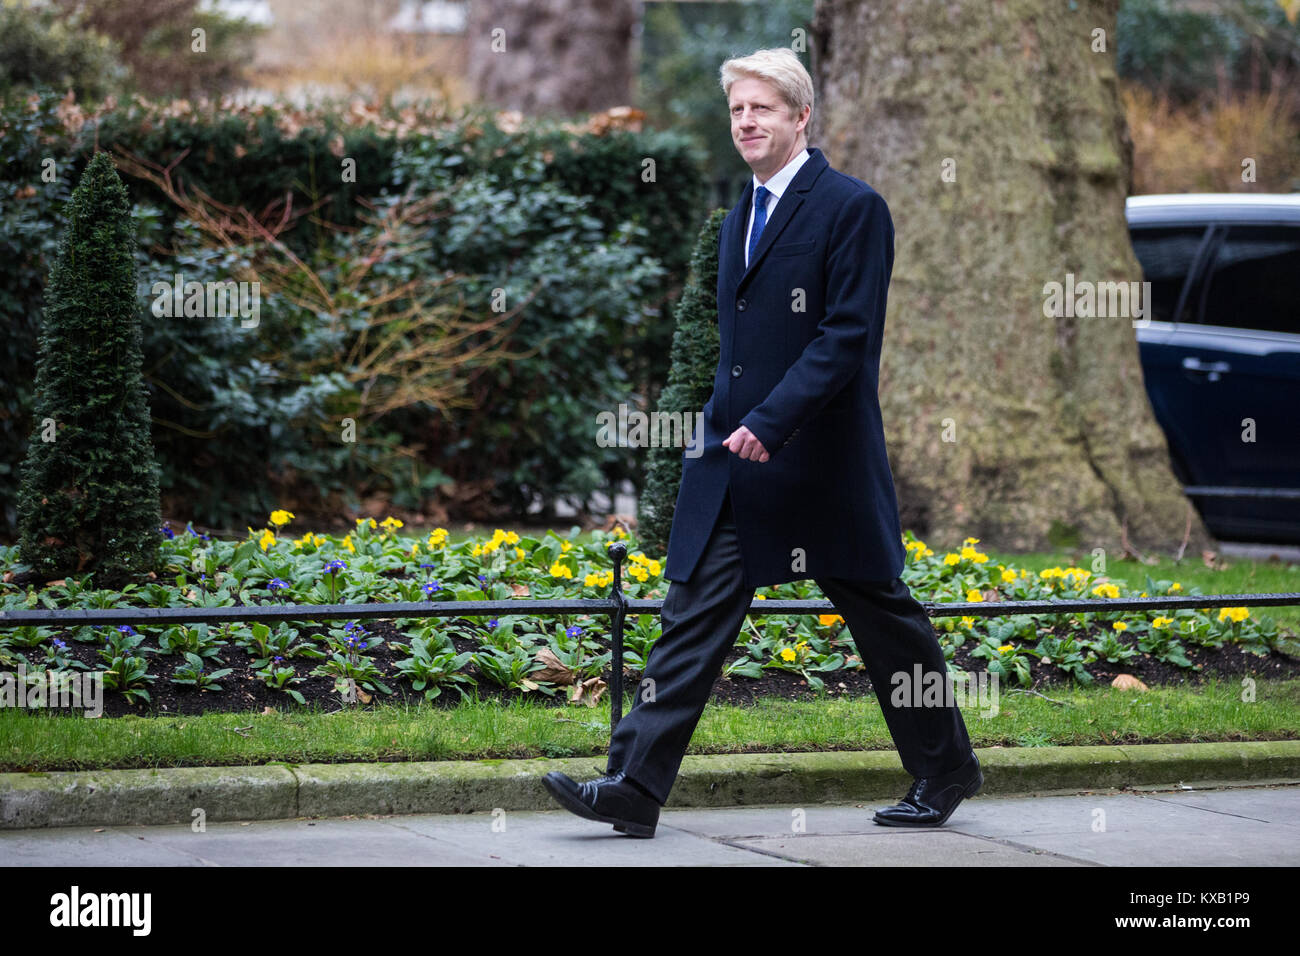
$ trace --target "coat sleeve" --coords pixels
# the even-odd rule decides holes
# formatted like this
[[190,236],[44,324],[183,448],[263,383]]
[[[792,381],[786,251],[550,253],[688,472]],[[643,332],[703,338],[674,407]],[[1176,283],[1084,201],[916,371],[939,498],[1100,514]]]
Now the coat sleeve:
[[859,371],[883,330],[888,285],[893,261],[893,223],[885,201],[874,191],[861,191],[843,205],[832,227],[828,247],[825,310],[816,335],[768,396],[741,419],[740,424],[748,428],[773,456],[800,426],[812,419]]

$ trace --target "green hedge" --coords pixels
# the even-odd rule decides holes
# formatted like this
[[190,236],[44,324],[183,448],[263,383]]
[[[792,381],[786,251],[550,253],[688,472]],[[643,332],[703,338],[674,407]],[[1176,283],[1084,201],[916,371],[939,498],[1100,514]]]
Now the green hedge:
[[[343,231],[303,220],[281,237],[327,281],[347,273],[375,228],[363,220],[409,197],[440,193],[439,216],[417,236],[428,248],[420,257],[377,263],[360,296],[334,316],[316,315],[286,300],[263,296],[261,325],[250,333],[221,320],[144,320],[144,352],[163,495],[170,512],[209,526],[240,528],[284,503],[327,512],[375,493],[391,495],[398,506],[416,506],[448,478],[484,488],[482,507],[519,516],[533,496],[582,498],[627,476],[640,483],[642,462],[624,449],[600,449],[595,444],[595,414],[623,402],[652,401],[666,376],[671,327],[666,310],[681,286],[705,191],[699,156],[684,136],[616,130],[599,135],[548,125],[506,131],[476,110],[459,115],[368,113],[359,121],[341,111],[259,107],[219,114],[140,102],[100,115],[60,118],[57,95],[0,106],[5,167],[0,176],[0,251],[9,267],[0,274],[0,317],[8,331],[0,350],[0,531],[10,535],[16,521],[14,464],[22,460],[31,426],[33,364],[44,283],[67,200],[95,145],[168,166],[185,190],[260,212],[290,199],[297,210],[324,199],[319,215]],[[391,412],[353,446],[337,442],[338,424],[359,401],[345,362],[375,298],[404,277],[450,272],[460,273],[455,290],[471,310],[486,311],[489,291],[502,288],[511,300],[535,291],[510,348],[538,348],[536,355],[483,370],[464,382],[473,412],[415,406]],[[147,181],[125,177],[139,229],[140,308],[149,308],[151,283],[180,272],[189,281],[226,280],[261,249],[207,249],[196,227]],[[355,159],[356,183],[339,181],[342,158]],[[653,182],[643,175],[647,157],[654,160]],[[53,159],[54,181],[41,179]]]

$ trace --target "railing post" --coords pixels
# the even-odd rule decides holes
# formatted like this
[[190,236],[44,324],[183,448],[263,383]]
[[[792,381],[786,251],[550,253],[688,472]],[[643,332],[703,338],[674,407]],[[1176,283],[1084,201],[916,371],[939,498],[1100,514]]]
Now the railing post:
[[612,631],[612,671],[610,688],[611,696],[611,708],[610,729],[611,739],[622,715],[623,693],[623,634],[624,622],[627,606],[627,599],[623,592],[621,575],[622,563],[627,553],[627,546],[621,542],[616,542],[607,549],[613,561],[613,591],[611,597],[614,605],[611,617]]

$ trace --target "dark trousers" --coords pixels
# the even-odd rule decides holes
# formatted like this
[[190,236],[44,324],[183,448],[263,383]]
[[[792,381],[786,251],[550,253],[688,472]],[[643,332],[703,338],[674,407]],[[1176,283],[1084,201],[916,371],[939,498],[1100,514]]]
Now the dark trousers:
[[[756,592],[743,586],[740,548],[728,494],[706,549],[689,581],[671,583],[663,605],[661,637],[652,645],[642,683],[627,714],[621,719],[611,739],[606,773],[620,770],[664,804],[673,785],[685,751],[723,665],[733,647]],[[935,776],[958,768],[972,750],[962,716],[957,706],[894,706],[890,700],[895,685],[890,676],[902,672],[913,682],[918,662],[924,673],[947,674],[942,651],[927,614],[900,578],[880,583],[816,577],[816,582],[844,619],[871,680],[903,766],[914,777]]]

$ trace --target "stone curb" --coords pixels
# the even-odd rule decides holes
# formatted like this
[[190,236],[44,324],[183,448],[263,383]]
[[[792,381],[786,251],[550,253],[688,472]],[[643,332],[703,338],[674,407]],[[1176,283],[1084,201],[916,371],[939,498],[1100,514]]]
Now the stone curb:
[[[313,764],[0,774],[0,830],[71,826],[161,825],[193,822],[199,809],[207,821],[242,821],[373,814],[452,813],[558,809],[541,784],[542,775],[555,769],[583,781],[604,772],[604,755],[579,758],[347,764]],[[986,778],[980,796],[1169,785],[1300,782],[1300,741],[976,749]],[[894,751],[687,755],[667,806],[671,808],[898,800],[912,782]]]

